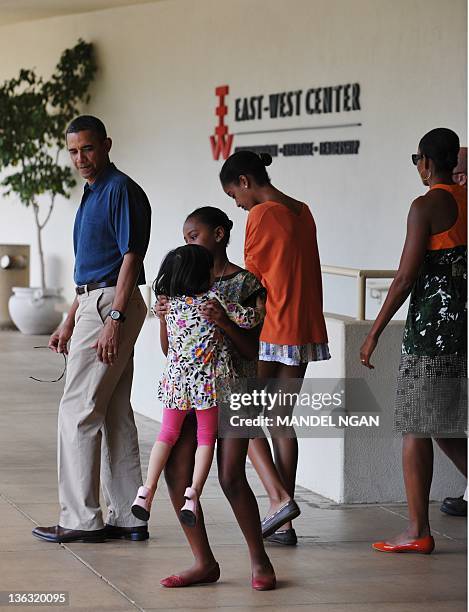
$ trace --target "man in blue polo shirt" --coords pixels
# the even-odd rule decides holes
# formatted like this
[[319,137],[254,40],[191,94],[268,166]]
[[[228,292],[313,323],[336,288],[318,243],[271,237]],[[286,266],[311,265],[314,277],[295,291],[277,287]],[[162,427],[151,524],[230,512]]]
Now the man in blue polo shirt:
[[[49,347],[56,352],[68,353],[67,378],[59,410],[58,431],[58,467],[60,514],[58,526],[34,528],[33,534],[42,539],[54,542],[90,541],[99,542],[109,538],[148,539],[147,525],[132,515],[131,508],[134,492],[142,483],[137,434],[130,399],[133,371],[133,350],[147,311],[138,286],[145,283],[143,260],[149,243],[151,208],[144,191],[130,178],[118,170],[108,159],[112,143],[102,122],[93,116],[81,116],[70,123],[66,134],[67,146],[72,162],[86,182],[80,206],[76,215],[74,233],[76,297],[65,321],[49,339]],[[100,479],[108,513],[105,525],[99,501]]]

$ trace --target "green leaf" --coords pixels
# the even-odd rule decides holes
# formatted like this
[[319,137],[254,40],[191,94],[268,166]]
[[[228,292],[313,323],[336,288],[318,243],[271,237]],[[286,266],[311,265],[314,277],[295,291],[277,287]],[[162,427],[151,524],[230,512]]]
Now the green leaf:
[[0,86],[0,171],[7,175],[0,184],[5,196],[15,196],[28,207],[39,195],[48,194],[53,198],[58,194],[68,198],[75,183],[70,167],[57,163],[57,152],[63,148],[65,129],[69,122],[80,113],[80,109],[89,99],[89,88],[97,69],[93,45],[80,39],[75,46],[63,52],[50,79],[46,81],[32,69],[21,69],[17,77],[5,81]]

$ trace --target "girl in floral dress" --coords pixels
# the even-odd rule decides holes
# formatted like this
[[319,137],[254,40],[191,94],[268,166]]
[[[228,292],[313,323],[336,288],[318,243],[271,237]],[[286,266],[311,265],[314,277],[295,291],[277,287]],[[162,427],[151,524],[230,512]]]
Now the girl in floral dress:
[[[219,482],[232,508],[246,542],[251,562],[251,585],[254,590],[273,590],[276,585],[275,573],[264,547],[257,502],[246,476],[246,459],[249,439],[242,437],[224,437],[217,439],[217,457]],[[265,290],[253,274],[230,261],[227,251],[233,224],[224,211],[212,206],[204,206],[191,212],[182,226],[185,243],[204,246],[212,253],[214,260],[214,272],[217,290],[227,302],[235,302],[244,306],[259,307],[265,303]],[[203,307],[204,316],[217,325],[224,335],[230,351],[233,365],[238,379],[251,379],[256,377],[259,336],[262,323],[251,329],[242,329],[233,323],[218,302],[214,301]],[[193,566],[161,579],[161,584],[169,589],[216,582],[220,576],[220,568],[211,549],[204,523],[202,509],[199,503],[197,523],[190,529],[183,522],[182,526],[194,557]],[[172,449],[165,467],[165,479],[174,508],[178,513],[184,492],[184,485],[192,476],[195,452],[197,447],[195,411],[191,411],[184,423],[180,437]],[[167,298],[160,294],[154,309],[160,320],[160,335],[162,350],[166,354],[168,347],[166,323],[167,307]],[[278,477],[278,498],[287,499],[288,495]]]
[[143,520],[148,520],[152,501],[159,478],[174,445],[179,437],[184,420],[191,409],[196,411],[198,444],[191,486],[186,488],[184,497],[186,501],[180,512],[180,521],[189,526],[194,526],[196,522],[198,501],[210,469],[217,435],[218,413],[218,403],[230,390],[229,381],[236,376],[226,342],[215,324],[202,315],[200,308],[212,305],[223,307],[231,321],[239,327],[247,329],[257,326],[262,318],[261,310],[225,301],[212,285],[213,255],[204,247],[196,245],[186,245],[170,252],[163,261],[155,283],[155,293],[169,296],[169,311],[166,317],[168,347],[166,368],[159,386],[158,395],[164,406],[162,427],[151,453],[145,485],[139,488],[132,509],[134,515]]

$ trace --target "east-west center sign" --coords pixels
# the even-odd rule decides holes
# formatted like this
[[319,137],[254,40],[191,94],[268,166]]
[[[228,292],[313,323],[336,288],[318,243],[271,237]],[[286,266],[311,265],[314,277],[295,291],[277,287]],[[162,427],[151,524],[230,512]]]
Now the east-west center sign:
[[[340,118],[346,114],[361,111],[360,86],[357,82],[338,85],[297,90],[235,98],[233,117],[236,124],[251,122],[261,122],[265,119],[277,120],[295,117],[328,116]],[[218,160],[221,156],[224,160],[231,154],[235,137],[239,137],[256,134],[268,134],[294,132],[305,132],[311,130],[331,130],[339,128],[361,127],[362,123],[347,121],[322,122],[314,125],[287,127],[282,122],[282,127],[266,129],[257,129],[231,132],[227,124],[229,85],[216,87],[215,91],[218,101],[215,112],[218,118],[218,123],[210,140],[213,159]],[[267,151],[273,156],[358,154],[360,140],[334,140],[288,142],[280,144],[271,144],[236,146],[234,150],[250,149],[258,152]]]

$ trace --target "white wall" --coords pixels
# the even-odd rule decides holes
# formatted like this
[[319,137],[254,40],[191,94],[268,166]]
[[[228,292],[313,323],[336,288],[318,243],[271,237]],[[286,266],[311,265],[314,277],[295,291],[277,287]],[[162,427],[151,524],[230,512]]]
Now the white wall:
[[[303,486],[337,502],[344,502],[344,441],[343,430],[334,430],[334,437],[298,437],[298,443],[299,457],[297,473],[297,481]],[[345,327],[343,319],[336,317],[326,317],[326,323],[328,331],[330,352],[333,357],[331,360],[309,364],[306,373],[305,377],[309,379],[329,379],[340,381],[345,380]]]
[[[347,380],[362,378],[376,400],[380,410],[380,428],[349,428],[345,430],[344,457],[344,483],[343,500],[347,503],[405,501],[405,494],[402,471],[402,435],[393,431],[396,380],[403,329],[403,322],[393,321],[383,333],[372,362],[375,366],[374,370],[364,369],[356,357],[359,353],[360,347],[371,326],[370,322],[344,321],[345,341],[344,345],[345,361],[345,375]],[[458,496],[462,494],[467,482],[434,442],[435,463],[430,499],[440,500],[447,496]]]
[[[369,427],[317,430],[316,437],[299,438],[299,457],[297,479],[300,484],[339,503],[384,503],[405,501],[405,495],[402,470],[402,435],[393,431],[396,382],[403,328],[403,321],[393,321],[383,333],[372,359],[375,370],[364,369],[358,358],[360,347],[371,326],[371,322],[354,321],[345,317],[326,317],[330,338],[330,349],[334,358],[329,361],[309,365],[306,377],[313,379],[330,379],[343,382],[345,389],[345,409],[352,413],[379,410],[380,427]],[[467,482],[434,442],[435,456],[434,474],[430,499],[440,500],[449,495],[460,496],[464,490]],[[367,405],[356,405],[356,395],[350,399],[347,390],[347,384],[358,379],[363,379],[369,393]],[[361,397],[366,398],[365,393],[360,393]],[[319,391],[324,383],[320,382]],[[311,388],[305,386],[304,391]]]
[[[114,141],[113,160],[143,185],[151,200],[154,212],[152,238],[146,262],[148,279],[152,278],[164,253],[181,242],[181,224],[186,214],[196,206],[208,203],[224,207],[236,224],[229,255],[241,264],[245,217],[222,192],[216,179],[221,163],[212,161],[208,138],[215,126],[215,86],[229,82],[232,91],[229,121],[232,127],[233,98],[239,96],[358,81],[362,88],[362,127],[355,132],[338,130],[323,136],[332,140],[357,136],[362,142],[359,156],[277,159],[269,170],[274,183],[289,193],[310,203],[317,222],[322,263],[371,268],[396,268],[405,232],[405,217],[411,200],[423,191],[409,159],[423,133],[436,126],[453,127],[466,143],[466,9],[464,0],[352,0],[169,0],[157,3],[0,27],[0,79],[14,77],[21,67],[36,67],[41,74],[50,74],[63,48],[73,45],[80,36],[95,44],[100,68],[87,112],[102,116]],[[71,201],[58,201],[54,217],[45,232],[49,284],[64,286],[70,300],[73,294],[72,222],[81,194],[77,187]],[[148,322],[138,343],[134,403],[136,410],[155,417],[159,414],[153,394],[162,365],[155,322]],[[16,202],[1,202],[0,242],[35,243],[31,212]],[[350,314],[355,312],[355,288],[346,281],[325,279],[325,309]],[[37,262],[33,262],[32,283],[38,280]],[[259,143],[259,137],[246,137],[242,144]]]

